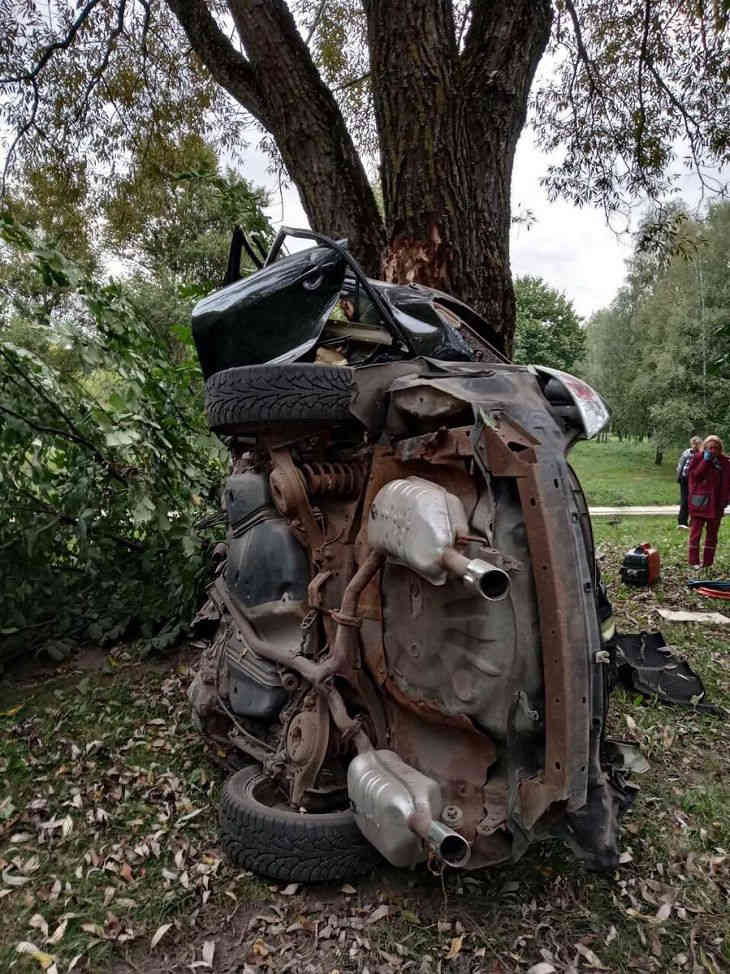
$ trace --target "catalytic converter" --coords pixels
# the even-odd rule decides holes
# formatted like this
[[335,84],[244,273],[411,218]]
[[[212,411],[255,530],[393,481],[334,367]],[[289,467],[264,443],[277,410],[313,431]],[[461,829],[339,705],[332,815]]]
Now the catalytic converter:
[[395,562],[404,565],[434,585],[444,585],[449,573],[461,578],[465,585],[486,600],[499,601],[507,597],[511,584],[510,576],[502,568],[481,559],[468,559],[454,548],[457,538],[468,536],[468,522],[461,500],[437,484],[418,477],[391,481],[381,488],[371,505],[367,539],[372,547],[387,554]]
[[426,859],[429,849],[445,863],[454,867],[465,867],[471,855],[471,847],[464,837],[438,820],[443,805],[439,784],[403,762],[397,754],[389,750],[369,750],[355,757],[348,767],[348,793],[357,825],[371,844],[394,866],[408,867]]

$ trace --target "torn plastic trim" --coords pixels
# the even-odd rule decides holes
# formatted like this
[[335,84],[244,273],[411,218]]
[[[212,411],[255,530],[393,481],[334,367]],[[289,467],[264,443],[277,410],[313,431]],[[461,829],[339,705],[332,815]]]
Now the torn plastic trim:
[[560,370],[540,365],[528,367],[538,375],[545,375],[557,380],[566,391],[570,400],[578,411],[585,436],[589,439],[597,435],[607,424],[610,418],[610,413],[603,399],[594,389],[582,380],[570,374]]

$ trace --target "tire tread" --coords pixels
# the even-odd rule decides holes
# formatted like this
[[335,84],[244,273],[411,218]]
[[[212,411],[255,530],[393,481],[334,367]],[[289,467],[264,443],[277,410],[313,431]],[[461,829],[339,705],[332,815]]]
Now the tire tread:
[[291,813],[283,813],[260,804],[246,793],[246,785],[261,772],[253,766],[236,773],[225,782],[220,805],[221,842],[224,851],[235,864],[276,880],[294,882],[333,882],[370,873],[380,860],[380,856],[361,834],[355,823],[351,812],[295,816]]
[[353,419],[349,409],[353,387],[352,370],[347,367],[313,365],[309,363],[293,363],[282,365],[244,366],[225,370],[209,376],[205,386],[206,412],[210,429],[221,430],[244,423],[292,421],[332,421]]

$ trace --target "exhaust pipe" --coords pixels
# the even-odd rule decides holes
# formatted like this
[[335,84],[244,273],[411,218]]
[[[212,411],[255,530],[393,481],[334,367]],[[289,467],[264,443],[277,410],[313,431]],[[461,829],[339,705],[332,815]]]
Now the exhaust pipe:
[[509,575],[502,569],[481,559],[469,559],[459,553],[452,547],[446,547],[441,562],[445,569],[463,580],[465,585],[477,594],[489,601],[500,601],[506,597],[510,590],[511,582]]
[[373,750],[362,753],[353,759],[348,768],[348,792],[356,823],[365,837],[394,866],[408,867],[426,859],[429,849],[445,863],[456,868],[465,867],[471,855],[471,846],[464,837],[437,819],[443,805],[439,784],[403,762],[394,752],[387,750]]
[[471,847],[465,838],[439,821],[433,820],[430,825],[425,838],[430,847],[443,862],[455,868],[460,868],[466,865],[471,855]]
[[467,587],[488,601],[500,601],[506,597],[511,587],[510,577],[502,568],[481,559],[468,559],[454,548],[457,538],[468,536],[468,523],[462,501],[439,485],[418,477],[391,481],[381,488],[371,505],[368,529],[368,541],[372,548],[387,555],[394,561],[405,566],[435,585],[444,585],[449,574],[459,577]]

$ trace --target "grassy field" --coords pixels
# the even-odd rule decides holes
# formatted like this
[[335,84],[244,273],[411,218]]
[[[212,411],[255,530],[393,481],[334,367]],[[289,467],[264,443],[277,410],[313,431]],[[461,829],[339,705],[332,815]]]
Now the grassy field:
[[[65,664],[8,675],[0,689],[0,971],[65,973],[71,971],[156,974],[212,970],[225,974],[291,971],[295,974],[550,974],[588,971],[717,974],[730,968],[730,721],[662,705],[618,688],[612,699],[611,733],[639,744],[651,763],[634,806],[622,823],[620,868],[607,876],[588,873],[563,844],[533,846],[518,864],[480,873],[379,870],[371,879],[335,887],[302,888],[260,881],[227,865],[217,845],[216,802],[222,780],[191,724],[185,692],[196,651],[189,649],[158,665],[140,664],[121,646],[109,655],[89,653]],[[677,531],[671,518],[597,518],[595,528],[604,573],[621,632],[658,628],[657,607],[718,608],[686,590],[685,533]],[[661,623],[663,634],[700,672],[712,701],[730,708],[730,627]],[[617,579],[621,558],[629,546],[650,539],[662,555],[662,580],[651,590],[628,590]],[[723,526],[717,575],[730,576],[730,527]]]
[[676,482],[675,469],[678,456],[684,447],[679,447],[666,451],[662,465],[658,467],[654,464],[655,452],[653,444],[646,440],[639,443],[619,440],[612,437],[607,442],[589,441],[578,443],[570,453],[570,462],[575,467],[590,505],[607,506],[639,505],[644,506],[674,504],[679,503],[679,488]]

